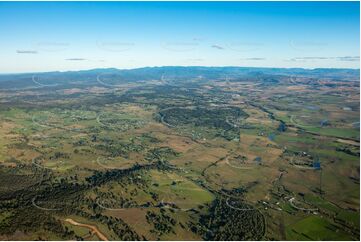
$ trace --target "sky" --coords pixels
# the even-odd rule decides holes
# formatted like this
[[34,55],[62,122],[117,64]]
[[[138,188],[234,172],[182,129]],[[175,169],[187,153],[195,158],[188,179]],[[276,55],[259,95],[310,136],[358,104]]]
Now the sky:
[[219,66],[331,68],[359,68],[360,36],[360,9],[359,2],[0,2],[0,73],[11,73],[53,71],[80,70],[99,68],[117,68],[124,69],[151,66]]

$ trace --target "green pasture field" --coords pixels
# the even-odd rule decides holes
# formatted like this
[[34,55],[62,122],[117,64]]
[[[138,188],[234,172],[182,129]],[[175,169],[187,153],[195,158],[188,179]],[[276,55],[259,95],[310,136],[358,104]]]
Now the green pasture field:
[[309,216],[302,220],[295,223],[296,224],[288,225],[286,229],[287,240],[323,240],[321,239],[328,240],[352,240],[352,237],[343,231],[339,231],[336,226],[325,219],[315,216]]

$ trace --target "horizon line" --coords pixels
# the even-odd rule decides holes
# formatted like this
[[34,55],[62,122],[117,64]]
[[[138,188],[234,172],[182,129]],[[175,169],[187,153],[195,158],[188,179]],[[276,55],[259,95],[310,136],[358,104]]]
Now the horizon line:
[[315,67],[311,68],[299,67],[268,67],[246,66],[204,66],[196,65],[192,66],[184,65],[172,65],[166,66],[168,65],[164,66],[146,66],[130,68],[105,67],[101,68],[82,69],[74,70],[54,70],[48,71],[26,72],[0,72],[0,75],[18,75],[25,74],[46,73],[51,73],[58,72],[62,73],[71,72],[76,72],[87,71],[98,70],[115,69],[120,71],[127,70],[131,70],[149,68],[155,68],[176,67],[181,67],[190,68],[194,67],[213,68],[237,68],[270,69],[291,69],[312,70],[320,69],[349,70],[359,70],[360,72],[360,68],[349,68],[327,67]]

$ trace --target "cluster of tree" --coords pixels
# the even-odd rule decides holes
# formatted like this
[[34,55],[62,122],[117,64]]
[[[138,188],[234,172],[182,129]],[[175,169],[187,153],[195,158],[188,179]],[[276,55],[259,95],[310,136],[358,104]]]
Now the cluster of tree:
[[348,147],[337,147],[336,150],[337,151],[343,152],[349,155],[355,156],[359,157],[360,155],[360,154],[359,150],[356,150],[354,151]]
[[153,228],[154,227],[151,231],[151,232],[155,233],[159,236],[172,232],[174,233],[174,229],[173,228],[176,224],[177,222],[173,218],[166,214],[165,210],[164,209],[160,209],[160,214],[157,214],[151,211],[148,211],[146,215],[146,219],[148,223],[153,224]]
[[[32,203],[34,197],[36,206],[60,210],[52,210],[52,213],[64,216],[64,214],[74,214],[76,209],[78,214],[85,211],[93,210],[97,217],[91,219],[96,219],[100,218],[112,221],[109,225],[114,232],[123,240],[136,240],[140,239],[136,233],[132,231],[125,225],[119,225],[119,221],[113,218],[101,217],[100,213],[102,209],[101,207],[94,205],[94,201],[88,200],[83,193],[110,181],[121,181],[125,183],[139,183],[140,187],[144,187],[144,181],[139,178],[139,172],[150,169],[165,169],[160,159],[170,155],[174,156],[177,153],[164,147],[160,149],[154,149],[152,153],[157,161],[150,164],[142,165],[137,164],[130,168],[121,170],[97,171],[92,175],[86,178],[84,182],[79,182],[77,177],[71,176],[57,177],[50,171],[46,171],[42,170],[43,175],[41,179],[37,176],[36,183],[27,180],[17,179],[21,184],[24,182],[30,184],[25,188],[22,186],[8,194],[1,195],[0,207],[1,211],[11,211],[16,214],[5,221],[1,230],[7,233],[12,233],[17,230],[22,231],[29,231],[30,229],[39,230],[43,229],[59,235],[61,238],[70,239],[74,239],[74,234],[61,227],[57,220],[51,217],[47,218],[34,218],[40,214],[47,214],[46,210],[41,210],[35,207]],[[31,213],[32,217],[23,211],[38,211]],[[24,219],[20,214],[24,214],[28,219]],[[12,178],[16,177],[15,174],[9,174]],[[39,168],[33,167],[28,168],[35,169],[34,172]],[[129,199],[123,202],[130,202]],[[33,222],[32,227],[29,222]],[[39,220],[43,223],[38,224]],[[141,206],[147,206],[146,203]],[[19,223],[18,219],[23,221]]]
[[[33,233],[37,231],[48,231],[64,239],[70,240],[76,238],[74,233],[66,229],[59,220],[52,215],[57,215],[64,216],[72,214],[76,214],[108,225],[108,228],[118,235],[120,240],[140,240],[141,238],[124,222],[116,218],[110,218],[100,214],[102,209],[97,206],[94,207],[94,201],[84,198],[84,192],[98,185],[91,183],[80,184],[76,183],[69,183],[67,179],[54,180],[53,178],[50,180],[45,178],[40,184],[12,194],[14,198],[4,198],[0,203],[1,214],[10,211],[12,215],[8,217],[0,222],[0,230],[2,234],[12,234],[16,231],[22,231],[26,233]],[[117,178],[121,175],[114,175],[117,173],[106,173],[105,178]],[[90,210],[84,209],[87,207],[94,212],[95,215],[91,215],[84,212]],[[35,207],[32,201],[39,207],[44,207],[45,211]],[[124,171],[123,176],[129,176],[130,173]],[[48,208],[53,209],[52,213],[46,212]],[[128,172],[135,172],[139,167]],[[103,176],[94,176],[98,178]],[[105,182],[101,178],[100,181]]]
[[1,234],[7,234],[9,235],[13,234],[17,231],[21,231],[30,234],[40,230],[48,231],[66,240],[70,240],[74,238],[74,234],[66,229],[62,224],[60,220],[55,218],[50,214],[43,211],[39,210],[34,207],[29,206],[29,207],[20,208],[12,211],[11,216],[6,217],[0,224],[0,228]]
[[148,133],[143,133],[141,136],[141,138],[145,140],[150,143],[157,143],[161,142],[159,139]]
[[108,138],[101,138],[97,139],[103,143],[97,144],[94,146],[95,148],[106,152],[110,154],[109,155],[113,157],[120,156],[127,157],[130,151],[131,152],[139,152],[143,150],[145,148],[141,145],[136,144],[133,142],[129,142],[127,143],[110,139]]
[[229,141],[236,139],[239,139],[240,135],[240,132],[238,128],[232,126],[229,129],[225,130],[219,130],[219,132],[217,132],[217,136],[221,137]]
[[179,100],[183,102],[187,102],[199,96],[198,94],[191,90],[180,89],[179,87],[167,85],[165,86],[156,86],[149,90],[145,87],[141,87],[137,90],[133,89],[133,92],[129,93],[135,100],[140,98],[144,100],[143,102],[145,103],[159,106],[161,110],[170,106],[167,104],[174,102],[175,100]]
[[232,156],[231,161],[233,161],[238,164],[243,164],[249,159],[245,156],[241,155],[238,155],[233,157]]
[[[218,198],[212,202],[208,214],[200,216],[200,223],[204,229],[202,230],[195,226],[191,227],[194,232],[202,232],[205,240],[231,240],[235,241],[254,240],[254,241],[261,240],[265,232],[265,221],[263,215],[258,210],[240,210],[234,209],[227,205],[225,198]],[[236,208],[245,208],[247,209],[252,208],[250,206],[239,202]]]
[[0,165],[0,201],[5,201],[8,199],[15,198],[19,194],[20,194],[24,191],[26,191],[37,183],[41,178],[41,174],[37,173],[31,169],[31,167],[27,165],[19,165],[15,168],[1,167]]
[[88,144],[87,140],[83,138],[80,138],[82,139],[73,142],[72,145],[75,147],[80,146],[84,146]]
[[221,108],[205,107],[197,107],[195,108],[179,108],[169,109],[162,112],[160,114],[165,117],[164,121],[173,125],[186,125],[191,124],[197,126],[202,126],[220,128],[224,130],[232,129],[230,128],[234,127],[226,121],[225,117],[233,117],[234,119],[241,118],[247,118],[248,114],[244,112],[244,111],[237,107],[225,107]]
[[77,209],[73,209],[71,212],[72,214],[76,214],[82,217],[87,218],[90,220],[98,222],[102,224],[105,224],[109,230],[114,232],[118,237],[117,241],[118,240],[127,241],[134,241],[143,240],[146,238],[141,238],[135,231],[131,229],[131,227],[120,218],[111,216],[105,216],[98,212],[94,210],[93,209],[94,214],[90,214],[82,210]]
[[158,161],[164,161],[177,156],[179,155],[179,153],[169,147],[156,147],[158,148],[154,148],[148,151],[145,157],[145,159],[151,162]]
[[62,152],[56,151],[58,152],[56,152],[48,158],[51,159],[60,159],[58,158],[69,159],[70,157],[70,155],[68,153]]
[[241,197],[247,193],[247,188],[242,186],[241,187],[235,188],[234,188],[231,190],[221,189],[221,193],[225,194],[231,197]]
[[150,164],[146,164],[142,165],[136,164],[130,168],[126,169],[118,169],[103,171],[105,172],[99,171],[95,171],[93,175],[90,176],[85,179],[86,180],[90,187],[95,187],[113,180],[118,180],[123,177],[128,176],[138,171],[143,169],[147,170],[152,169],[157,169],[160,165],[156,163],[152,163]]

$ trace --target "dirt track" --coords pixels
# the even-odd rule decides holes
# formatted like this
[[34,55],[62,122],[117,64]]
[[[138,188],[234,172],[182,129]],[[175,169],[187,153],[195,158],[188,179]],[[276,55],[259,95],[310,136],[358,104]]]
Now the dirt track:
[[73,225],[87,228],[89,229],[98,236],[99,239],[103,241],[109,241],[105,235],[99,231],[99,230],[96,226],[92,225],[79,223],[77,222],[72,219],[69,218],[64,220],[67,222],[68,222]]

